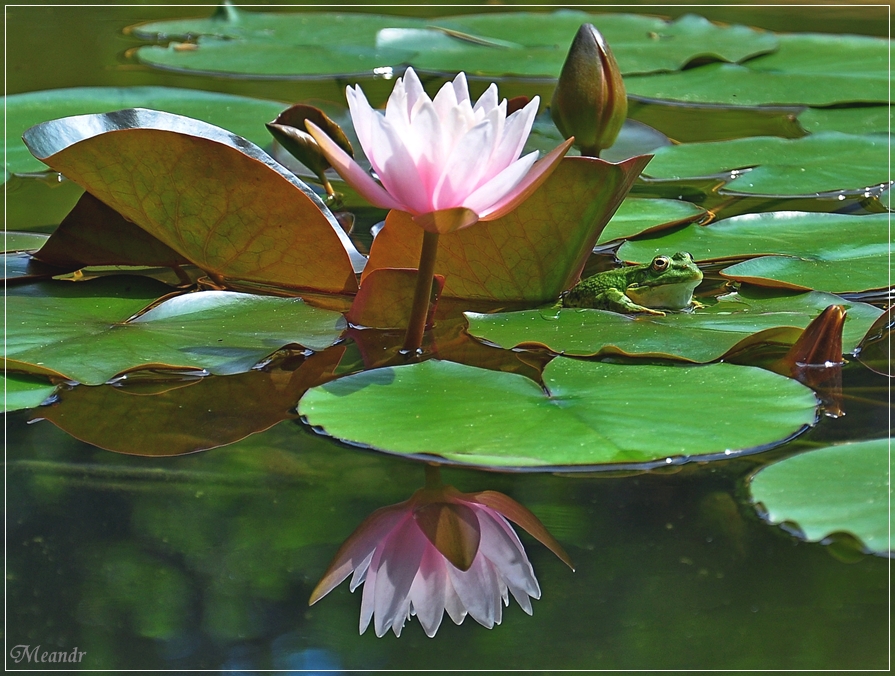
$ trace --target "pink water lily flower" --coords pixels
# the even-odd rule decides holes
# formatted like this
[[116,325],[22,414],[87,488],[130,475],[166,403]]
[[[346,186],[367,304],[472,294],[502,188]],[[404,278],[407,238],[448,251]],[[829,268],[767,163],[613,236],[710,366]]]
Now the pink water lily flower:
[[445,611],[456,624],[462,623],[467,614],[488,629],[501,622],[503,605],[508,605],[510,593],[528,615],[532,613],[531,598],[540,598],[540,589],[522,544],[506,517],[522,526],[571,566],[563,549],[530,511],[506,496],[492,491],[464,495],[450,486],[420,489],[409,501],[377,510],[363,522],[342,546],[310,598],[311,605],[327,594],[352,573],[351,592],[363,583],[359,633],[365,632],[372,618],[376,635],[381,637],[390,629],[399,637],[408,618],[417,616],[426,634],[431,638],[437,632]]
[[536,163],[537,151],[520,157],[539,105],[537,96],[523,108],[507,116],[507,100],[498,102],[497,87],[493,83],[474,105],[470,99],[466,78],[462,72],[451,82],[445,84],[434,98],[430,100],[413,68],[408,68],[402,78],[398,78],[383,115],[372,108],[359,86],[347,89],[348,106],[359,141],[381,183],[377,182],[317,126],[307,121],[308,129],[335,170],[361,195],[376,206],[409,212],[423,229],[442,234],[472,225],[479,220],[494,220],[514,209],[544,181],[568,149],[571,139]]

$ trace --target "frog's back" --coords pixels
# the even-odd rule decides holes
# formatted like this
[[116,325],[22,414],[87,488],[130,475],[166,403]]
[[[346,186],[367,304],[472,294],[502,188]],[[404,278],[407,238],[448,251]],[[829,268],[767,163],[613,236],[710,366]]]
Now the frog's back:
[[608,289],[616,287],[616,280],[615,276],[603,273],[592,276],[581,281],[574,287],[565,293],[562,298],[563,307],[597,307],[602,304],[599,300]]

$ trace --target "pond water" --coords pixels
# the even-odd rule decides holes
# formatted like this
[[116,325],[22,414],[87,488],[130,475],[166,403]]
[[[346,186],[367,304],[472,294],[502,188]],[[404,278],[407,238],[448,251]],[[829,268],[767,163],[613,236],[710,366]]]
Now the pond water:
[[[487,472],[445,467],[444,480],[465,492],[496,490],[511,496],[534,512],[568,552],[577,569],[573,572],[530,536],[521,535],[543,591],[530,618],[512,601],[500,626],[488,631],[468,618],[460,627],[445,620],[435,638],[427,638],[414,618],[400,636],[357,635],[360,598],[343,584],[311,608],[307,599],[341,543],[373,510],[405,500],[424,482],[422,463],[334,443],[293,418],[225,447],[181,457],[151,458],[115,454],[80,441],[28,412],[12,412],[6,419],[6,667],[40,669],[40,665],[11,663],[9,650],[18,645],[86,652],[79,669],[219,670],[494,669],[803,669],[885,669],[889,664],[889,559],[856,553],[847,543],[806,543],[763,521],[749,500],[745,480],[760,467],[819,445],[889,436],[888,380],[854,361],[843,368],[843,417],[826,417],[799,438],[765,453],[644,472],[556,474]],[[165,73],[134,64],[125,53],[141,42],[121,32],[136,22],[197,14],[197,7],[8,7],[7,11],[7,93],[86,85],[163,85],[203,89],[283,100],[312,98],[339,84],[252,81]],[[880,34],[879,16],[841,7],[711,7],[703,15],[776,29],[831,30]],[[29,205],[42,210],[50,188],[11,200],[12,217],[26,221]],[[97,423],[115,428],[117,409],[96,408]],[[643,7],[639,11],[678,15],[680,8]],[[216,421],[209,417],[195,435],[213,434]]]

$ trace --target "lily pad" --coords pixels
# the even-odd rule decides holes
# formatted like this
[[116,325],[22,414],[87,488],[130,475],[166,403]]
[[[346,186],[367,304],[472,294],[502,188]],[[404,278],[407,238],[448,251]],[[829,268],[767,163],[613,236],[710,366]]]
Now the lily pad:
[[779,48],[776,52],[750,60],[744,64],[713,64],[678,72],[626,78],[626,90],[631,95],[689,103],[704,103],[734,105],[800,105],[823,106],[845,103],[888,103],[890,82],[888,63],[889,40],[861,36],[805,34],[778,35]]
[[7,231],[4,234],[4,252],[7,253],[23,251],[32,251],[41,248],[49,238],[49,235],[38,233]]
[[337,346],[332,349],[310,355],[296,368],[288,369],[277,366],[224,377],[211,376],[173,380],[168,376],[136,373],[115,384],[91,387],[62,388],[53,406],[40,408],[33,416],[48,420],[80,440],[119,453],[148,456],[176,456],[226,445],[269,428],[281,421],[296,417],[294,407],[301,395],[310,387],[330,378],[345,348]]
[[582,23],[594,23],[605,35],[624,73],[675,70],[699,58],[738,61],[773,50],[777,44],[776,36],[743,26],[720,26],[692,14],[670,22],[642,15],[596,14],[566,10],[549,13],[520,12],[476,15],[428,20],[370,14],[319,13],[277,14],[242,11],[229,7],[206,19],[164,21],[132,27],[132,34],[148,39],[190,38],[195,46],[185,48],[178,44],[139,47],[136,59],[152,66],[183,71],[223,73],[262,77],[305,77],[315,75],[355,74],[398,69],[409,63],[416,68],[440,72],[464,71],[473,75],[557,77],[575,32]]
[[888,134],[890,121],[890,111],[889,106],[880,106],[863,106],[840,108],[809,108],[799,115],[798,119],[806,131],[813,133],[832,131],[853,134]]
[[8,373],[3,377],[5,394],[3,411],[10,411],[33,408],[39,405],[56,390],[56,386],[47,382],[45,378],[36,378],[21,374]]
[[318,196],[305,184],[253,144],[222,129],[193,119],[152,110],[135,109],[106,114],[69,117],[44,123],[26,131],[25,142],[37,157],[87,189],[90,193],[197,266],[215,276],[286,287],[337,293],[356,292],[355,265],[359,271],[363,258]]
[[309,390],[299,403],[299,412],[308,423],[343,441],[397,454],[430,455],[468,465],[491,467],[565,468],[640,463],[667,464],[760,448],[784,440],[814,422],[816,401],[809,389],[794,381],[760,369],[724,364],[690,367],[620,365],[559,358],[547,365],[542,376],[549,393],[524,376],[432,360],[419,364],[384,368],[349,376]]
[[257,362],[285,345],[296,344],[318,351],[336,342],[346,324],[340,313],[310,307],[299,299],[259,296],[221,291],[206,291],[176,296],[131,319],[158,296],[149,294],[160,287],[135,277],[123,285],[119,279],[107,278],[81,283],[39,283],[11,290],[7,300],[6,368],[36,373],[51,373],[86,384],[101,384],[121,372],[148,367],[203,369],[222,376],[250,370]]
[[680,200],[633,198],[629,197],[624,200],[599,237],[598,242],[600,244],[675,227],[702,220],[707,217],[707,212],[702,208],[690,202]]
[[82,87],[31,92],[6,97],[6,175],[46,171],[46,166],[31,154],[20,139],[25,131],[38,123],[67,116],[108,112],[135,107],[151,108],[198,119],[227,129],[262,146],[268,142],[269,136],[263,124],[283,110],[285,104],[273,101],[196,90],[162,87]]
[[750,488],[753,500],[762,506],[769,523],[794,525],[803,539],[811,542],[822,541],[833,534],[845,532],[857,537],[870,552],[884,554],[890,551],[889,530],[890,515],[889,504],[892,498],[891,478],[895,473],[889,448],[892,440],[884,438],[830,446],[799,454],[764,468],[751,477]]
[[[543,185],[517,209],[500,219],[486,222],[440,237],[435,271],[445,277],[443,296],[470,299],[541,303],[555,298],[577,278],[600,233],[649,158],[636,157],[618,165],[592,158],[574,157],[564,159]],[[401,212],[392,211],[373,243],[363,278],[378,268],[418,268],[422,230]]]
[[[716,360],[748,343],[755,344],[767,340],[776,343],[792,344],[801,332],[823,309],[832,304],[844,305],[848,311],[843,338],[843,350],[850,353],[882,311],[869,304],[848,302],[829,294],[814,292],[784,297],[758,297],[734,293],[723,297],[716,304],[688,313],[636,317],[595,309],[534,310],[489,314],[466,313],[470,334],[505,348],[541,345],[557,353],[572,356],[596,356],[621,355],[672,358],[701,363]],[[790,331],[784,331],[789,327],[798,327]]]
[[649,177],[659,179],[678,179],[716,176],[740,170],[748,170],[731,174],[722,192],[736,194],[780,196],[810,195],[833,191],[860,191],[886,183],[888,179],[888,138],[880,135],[853,135],[834,132],[824,132],[797,139],[784,139],[773,137],[757,137],[715,142],[682,144],[658,149],[646,172]]
[[759,257],[725,268],[721,273],[731,278],[765,285],[843,293],[884,288],[888,285],[888,213],[857,216],[840,214],[801,212],[770,212],[738,216],[715,222],[707,226],[689,226],[661,237],[625,242],[617,254],[626,261],[644,263],[660,253],[672,251],[688,251],[699,261],[749,257]]

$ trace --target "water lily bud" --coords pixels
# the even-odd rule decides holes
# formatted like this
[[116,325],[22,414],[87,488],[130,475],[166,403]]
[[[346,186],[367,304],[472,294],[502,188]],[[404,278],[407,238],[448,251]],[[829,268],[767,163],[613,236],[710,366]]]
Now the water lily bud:
[[316,174],[326,189],[328,194],[332,194],[331,186],[324,173],[331,165],[314,138],[307,132],[305,122],[309,120],[324,130],[329,137],[352,158],[353,150],[341,127],[321,110],[313,106],[302,104],[296,104],[283,112],[272,122],[265,125],[277,141],[291,154],[309,169]]
[[626,92],[618,65],[602,35],[592,24],[583,24],[574,38],[551,102],[551,118],[565,138],[575,137],[575,143],[582,155],[598,157],[601,151],[613,144],[624,122],[627,112]]

